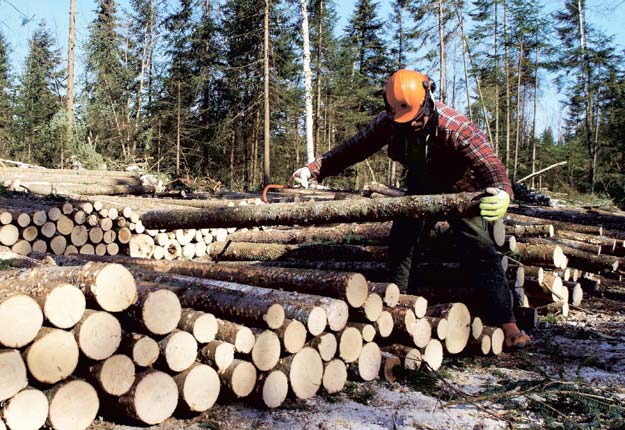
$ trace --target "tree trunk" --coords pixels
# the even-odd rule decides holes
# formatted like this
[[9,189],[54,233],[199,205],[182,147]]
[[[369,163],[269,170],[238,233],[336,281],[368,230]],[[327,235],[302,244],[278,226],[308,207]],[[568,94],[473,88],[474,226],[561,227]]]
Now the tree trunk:
[[309,31],[308,23],[307,0],[300,0],[300,11],[302,19],[303,58],[304,92],[305,90],[305,123],[306,137],[307,159],[307,163],[314,161],[315,157],[313,134],[313,119],[312,96],[312,88],[310,62],[310,54]]
[[264,92],[263,96],[264,102],[264,156],[263,179],[263,187],[265,187],[271,183],[270,158],[270,121],[269,98],[269,76],[270,72],[269,67],[269,15],[270,11],[269,6],[269,0],[265,0],[264,5],[264,41],[263,46],[264,68]]
[[481,193],[460,193],[456,194],[421,196],[409,196],[397,198],[385,198],[368,201],[364,200],[352,200],[299,203],[293,204],[287,203],[253,207],[248,206],[225,208],[217,208],[210,210],[188,210],[154,211],[144,213],[141,218],[144,226],[149,229],[163,229],[174,230],[178,228],[235,227],[250,227],[264,225],[302,225],[374,221],[386,221],[402,218],[426,217],[439,218],[458,216],[467,216],[474,213],[477,207]]

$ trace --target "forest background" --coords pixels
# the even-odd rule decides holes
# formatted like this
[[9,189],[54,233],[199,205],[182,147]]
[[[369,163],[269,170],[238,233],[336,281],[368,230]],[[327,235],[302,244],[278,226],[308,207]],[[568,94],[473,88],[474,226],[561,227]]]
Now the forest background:
[[[78,0],[79,10],[90,6],[94,18],[75,35],[55,35],[37,10],[22,10],[28,2],[0,1],[0,157],[54,168],[79,163],[86,168],[120,168],[137,163],[154,172],[216,184],[235,190],[258,190],[265,182],[285,183],[293,170],[347,138],[383,108],[381,90],[390,73],[405,66],[426,72],[438,83],[436,97],[464,113],[488,134],[513,181],[563,160],[568,163],[531,180],[531,186],[562,192],[589,192],[606,195],[623,207],[625,198],[625,49],[597,23],[588,19],[588,0],[390,0],[384,1],[356,0],[348,12],[343,3],[330,0],[88,0]],[[381,152],[326,182],[334,187],[357,188],[370,181],[402,185],[402,171]],[[625,0],[602,0],[605,15],[625,17]],[[70,0],[53,2],[57,10],[63,10],[70,21]],[[17,27],[33,29],[25,40],[13,40]],[[25,46],[24,59],[16,63],[14,48]],[[61,52],[59,38],[65,36],[71,49]]]

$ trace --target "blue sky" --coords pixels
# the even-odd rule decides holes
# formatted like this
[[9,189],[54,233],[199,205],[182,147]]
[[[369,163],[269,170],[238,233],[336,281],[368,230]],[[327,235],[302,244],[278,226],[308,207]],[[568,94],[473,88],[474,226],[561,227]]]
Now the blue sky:
[[[0,30],[5,34],[12,49],[13,71],[18,73],[22,68],[28,48],[28,40],[43,18],[54,36],[61,53],[62,58],[66,60],[69,13],[69,0],[0,0]],[[586,0],[588,11],[587,20],[607,34],[615,36],[615,43],[625,50],[625,0]],[[80,70],[81,56],[81,46],[87,38],[87,26],[95,18],[96,0],[76,0],[77,52],[77,69]],[[541,99],[540,108],[543,112],[541,128],[548,126],[557,127],[562,115],[561,108],[553,101],[559,99],[552,85],[548,85],[544,87],[545,93]],[[339,30],[343,30],[357,0],[334,0],[340,17]],[[390,10],[390,0],[379,0],[380,8],[380,18],[387,18]],[[562,5],[562,0],[544,0],[549,11]],[[117,0],[121,7],[127,7],[128,0]],[[167,0],[172,4],[176,4],[177,0]]]

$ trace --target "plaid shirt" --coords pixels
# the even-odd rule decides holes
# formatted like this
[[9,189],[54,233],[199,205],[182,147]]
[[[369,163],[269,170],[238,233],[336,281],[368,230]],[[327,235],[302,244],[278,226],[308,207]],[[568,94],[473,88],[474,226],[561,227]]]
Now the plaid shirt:
[[317,180],[322,181],[326,177],[338,174],[348,167],[369,157],[388,144],[388,154],[390,158],[405,165],[408,171],[407,178],[409,192],[413,194],[433,194],[466,191],[480,191],[488,187],[498,187],[513,195],[511,183],[500,160],[495,154],[493,148],[486,135],[464,116],[441,102],[435,102],[437,114],[434,123],[428,124],[428,131],[416,133],[407,127],[395,123],[386,111],[380,113],[354,136],[319,157],[308,166]]

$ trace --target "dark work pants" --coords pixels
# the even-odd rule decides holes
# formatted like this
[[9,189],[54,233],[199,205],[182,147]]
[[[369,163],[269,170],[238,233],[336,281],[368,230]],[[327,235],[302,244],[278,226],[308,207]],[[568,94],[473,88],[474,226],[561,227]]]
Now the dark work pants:
[[[477,216],[472,218],[457,218],[448,220],[461,251],[462,268],[467,277],[468,285],[476,287],[481,297],[475,298],[480,302],[481,317],[487,325],[499,326],[504,323],[516,321],[512,310],[512,299],[501,262],[501,258],[496,251],[494,244],[483,224],[481,217]],[[415,272],[421,253],[422,245],[435,223],[431,221],[419,220],[398,220],[393,223],[390,236],[390,268],[392,279],[404,293],[419,294],[414,281],[418,276]]]

